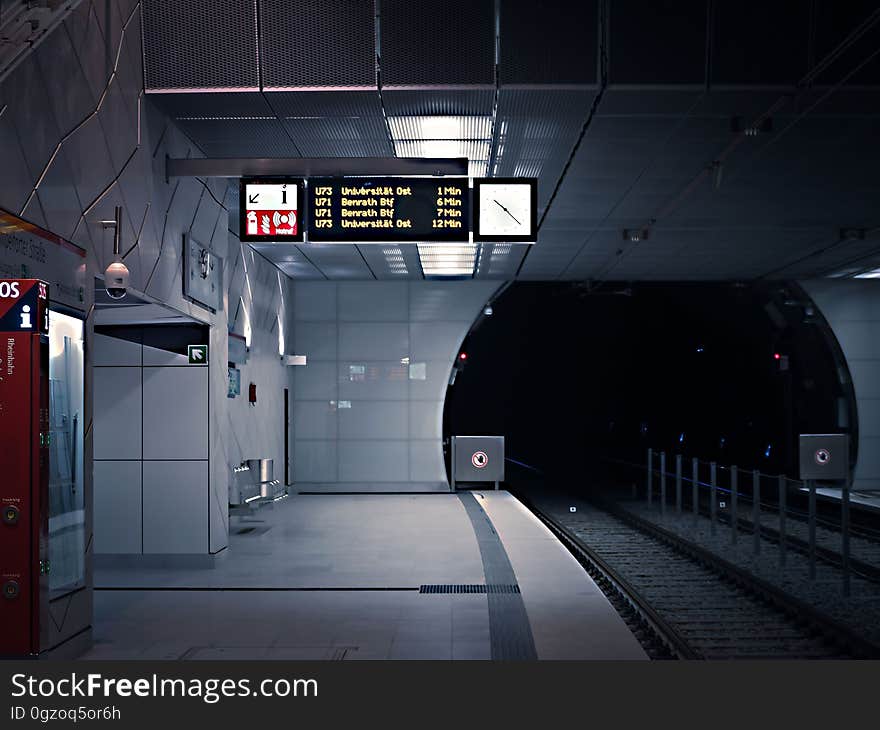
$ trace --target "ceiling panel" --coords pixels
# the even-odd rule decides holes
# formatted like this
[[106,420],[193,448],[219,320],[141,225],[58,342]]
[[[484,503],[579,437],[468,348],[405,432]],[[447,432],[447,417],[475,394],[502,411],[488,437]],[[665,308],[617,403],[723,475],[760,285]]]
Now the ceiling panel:
[[469,89],[408,90],[383,89],[382,94],[385,110],[388,116],[430,116],[447,115],[470,116],[492,116],[495,102],[495,89]]
[[599,29],[597,0],[581,0],[575,3],[568,0],[505,0],[500,7],[500,31],[503,41],[500,46],[499,81],[503,84],[594,84],[598,82],[598,41]]
[[539,207],[542,214],[587,117],[596,91],[587,88],[569,89],[519,89],[502,87],[499,92],[496,132],[496,150],[492,173],[497,176],[530,176],[539,178]]
[[495,64],[495,33],[494,0],[385,0],[381,2],[381,69],[383,86],[405,86],[478,84],[489,85],[494,84]]
[[[639,0],[616,0],[611,4],[609,81],[618,84],[703,84],[706,76],[706,56],[707,0],[653,0],[649,3]],[[668,42],[671,37],[677,38],[675,43]]]
[[260,76],[257,43],[257,22],[256,0],[212,0],[209,8],[198,2],[180,2],[176,0],[143,0],[144,78],[146,91],[218,88],[259,90]]
[[423,279],[416,244],[387,245],[377,244],[365,244],[358,247],[362,255],[376,278],[385,280],[402,279],[408,280],[417,279]]
[[302,155],[282,125],[276,118],[265,118],[183,119],[175,121],[183,132],[195,142],[207,157],[298,157]]
[[718,2],[714,4],[714,17],[711,70],[713,84],[794,85],[807,73],[811,4],[798,0],[777,0],[771,4],[763,0],[737,0],[737,2]]
[[373,0],[295,0],[259,0],[260,36],[262,80],[264,89],[281,88],[360,87],[376,87],[375,9]]
[[253,249],[288,275],[295,278],[324,279],[323,275],[293,243],[269,243],[267,244],[250,244]]
[[[261,0],[265,85],[308,87],[307,91],[232,92],[228,89],[253,84],[252,36],[243,39],[253,1],[219,0],[216,16],[241,21],[230,30],[197,16],[208,4],[144,0],[149,79],[166,65],[185,67],[184,77],[168,77],[171,86],[201,83],[214,71],[218,93],[150,94],[208,156],[328,157],[422,155],[439,148],[469,155],[470,173],[538,177],[542,225],[535,246],[498,244],[479,247],[475,276],[484,278],[569,279],[606,278],[689,279],[821,274],[875,260],[871,234],[840,242],[840,229],[878,229],[880,98],[879,88],[821,86],[838,82],[876,50],[880,23],[829,66],[817,85],[798,90],[792,86],[814,62],[830,52],[876,9],[876,3],[785,2],[715,2],[711,24],[703,0],[655,3],[649,8],[632,0],[610,3],[609,83],[578,149],[574,150],[597,95],[598,2],[568,3],[558,0],[501,2],[499,64],[495,79],[494,2],[386,0],[379,4],[381,92],[376,86],[375,25],[372,0],[341,1],[330,8],[310,0],[295,5],[312,14],[300,24],[282,0]],[[296,278],[421,278],[416,246],[291,245],[259,249]],[[706,30],[712,47],[710,89],[704,87]],[[200,33],[212,43],[198,59],[201,39],[189,47],[181,38]],[[868,63],[852,81],[871,83],[876,64]],[[309,32],[314,49],[287,42]],[[644,231],[648,240],[630,242],[623,231]],[[807,21],[811,6],[816,17],[812,41]]]
[[298,247],[306,258],[329,279],[375,279],[374,275],[355,245],[343,244],[299,244]]

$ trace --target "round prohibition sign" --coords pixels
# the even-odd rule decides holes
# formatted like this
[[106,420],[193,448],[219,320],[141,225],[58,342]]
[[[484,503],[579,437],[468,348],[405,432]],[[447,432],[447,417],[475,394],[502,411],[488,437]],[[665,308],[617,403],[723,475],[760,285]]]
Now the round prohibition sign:
[[815,462],[819,465],[823,466],[828,464],[831,460],[831,454],[827,449],[821,448],[816,451],[814,456]]
[[488,464],[489,460],[487,454],[483,451],[477,451],[472,455],[471,460],[473,466],[479,469],[485,468]]

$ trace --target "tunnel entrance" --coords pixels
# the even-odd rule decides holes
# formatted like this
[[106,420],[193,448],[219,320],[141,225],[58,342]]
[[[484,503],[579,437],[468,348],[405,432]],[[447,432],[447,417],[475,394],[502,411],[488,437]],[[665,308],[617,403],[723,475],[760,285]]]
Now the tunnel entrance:
[[777,282],[757,285],[648,283],[589,286],[577,284],[514,283],[478,320],[465,341],[447,395],[444,416],[444,439],[454,434],[503,434],[507,439],[508,480],[524,479],[540,472],[546,482],[577,482],[587,472],[602,471],[612,460],[641,460],[648,447],[774,473],[796,474],[796,433],[835,432],[855,421],[852,385],[841,381],[842,362],[833,337],[810,301],[796,285]]

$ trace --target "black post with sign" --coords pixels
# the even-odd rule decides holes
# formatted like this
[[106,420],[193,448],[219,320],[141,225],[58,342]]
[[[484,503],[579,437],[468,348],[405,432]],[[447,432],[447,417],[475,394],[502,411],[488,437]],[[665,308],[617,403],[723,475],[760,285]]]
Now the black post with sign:
[[816,491],[817,481],[839,483],[841,488],[841,552],[843,571],[843,593],[848,596],[850,588],[849,555],[849,434],[800,434],[799,439],[799,476],[805,483],[809,492],[809,543],[810,577],[815,579]]

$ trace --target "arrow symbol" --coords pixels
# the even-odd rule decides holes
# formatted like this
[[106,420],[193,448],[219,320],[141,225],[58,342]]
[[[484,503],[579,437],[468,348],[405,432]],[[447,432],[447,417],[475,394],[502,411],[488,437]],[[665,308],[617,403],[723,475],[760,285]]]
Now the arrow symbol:
[[194,350],[192,354],[193,354],[193,359],[196,360],[202,360],[204,356],[204,355],[203,351],[199,350]]
[[259,201],[258,200],[259,193],[254,193],[256,194],[249,195],[248,199],[250,204],[255,204]]

